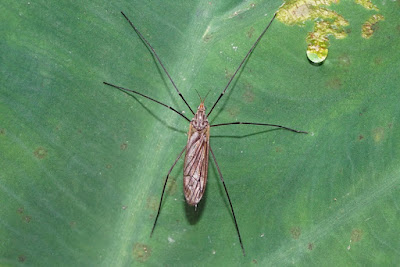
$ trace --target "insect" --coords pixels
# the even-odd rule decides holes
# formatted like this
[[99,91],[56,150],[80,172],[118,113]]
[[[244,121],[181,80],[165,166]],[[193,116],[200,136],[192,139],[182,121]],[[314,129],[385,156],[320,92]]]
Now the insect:
[[196,113],[192,109],[179,90],[154,49],[146,39],[139,31],[125,14],[121,13],[130,25],[151,51],[162,68],[180,97],[184,102],[194,116],[192,120],[188,119],[184,114],[169,106],[159,101],[134,90],[125,88],[106,82],[103,83],[127,93],[134,93],[163,106],[171,110],[189,122],[188,141],[171,167],[167,175],[164,183],[157,213],[151,232],[150,236],[152,236],[159,216],[164,195],[169,176],[178,161],[185,151],[183,174],[184,193],[187,204],[196,207],[202,198],[205,191],[207,179],[209,154],[210,154],[216,166],[228,200],[233,217],[235,226],[243,254],[245,256],[245,250],[242,241],[238,225],[231,200],[220,169],[213,151],[210,145],[210,128],[231,125],[247,125],[266,126],[280,128],[297,133],[308,133],[306,132],[275,124],[265,123],[243,122],[235,122],[216,124],[210,125],[208,118],[217,104],[223,96],[234,78],[272,23],[276,15],[276,13],[263,31],[256,40],[239,65],[222,92],[214,103],[207,115],[204,104],[205,98],[203,99],[199,96],[201,102]]

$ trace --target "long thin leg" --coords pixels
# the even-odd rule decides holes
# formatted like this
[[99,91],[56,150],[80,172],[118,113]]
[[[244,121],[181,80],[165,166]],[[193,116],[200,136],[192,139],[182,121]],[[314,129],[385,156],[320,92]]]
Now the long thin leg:
[[121,13],[129,23],[131,26],[140,37],[148,46],[151,50],[163,69],[167,75],[169,79],[179,95],[190,110],[194,116],[194,114],[195,114],[189,105],[186,101],[181,93],[177,87],[166,69],[163,64],[156,52],[151,45],[146,39],[133,24],[127,16],[121,11]]
[[228,191],[226,186],[221,172],[219,167],[212,149],[211,150],[211,145],[210,148],[211,154],[215,163],[221,180],[225,190],[230,206],[234,220],[235,225],[237,232],[239,240],[243,253],[244,257],[245,256],[245,252],[241,238],[241,237],[238,225],[236,219],[232,204],[231,200],[230,199]]
[[166,179],[163,188],[161,198],[159,204],[158,211],[153,225],[150,236],[151,237],[153,233],[159,216],[162,203],[162,202],[166,187],[169,176],[173,169],[176,164],[182,155],[185,150],[186,150],[186,145],[183,150],[181,152],[178,157],[173,164],[168,173],[166,177]]
[[225,123],[210,125],[210,127],[215,127],[219,126],[232,125],[236,124],[249,125],[267,126],[275,127],[280,128],[294,132],[299,133],[303,133],[308,134],[308,132],[304,131],[297,130],[284,126],[273,124],[263,123],[259,123],[241,122],[234,122],[230,123]]
[[124,88],[116,85],[111,84],[107,82],[103,82],[104,84],[118,89],[125,92],[129,92],[137,94],[148,99],[166,107],[170,109],[178,114],[182,117],[186,119],[189,123],[191,121],[184,115],[175,109],[161,102],[143,94],[133,90]]
[[209,117],[214,108],[217,104],[221,98],[225,93],[225,92],[238,72],[246,60],[255,48],[258,43],[262,37],[268,29],[275,18],[276,16],[276,12],[273,17],[267,26],[257,39],[244,58],[241,62],[240,64],[227,84],[223,91],[218,98],[207,115],[207,117]]

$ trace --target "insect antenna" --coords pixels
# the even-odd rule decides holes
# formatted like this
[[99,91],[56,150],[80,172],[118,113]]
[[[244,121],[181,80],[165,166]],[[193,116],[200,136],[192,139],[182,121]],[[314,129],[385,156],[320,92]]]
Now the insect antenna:
[[246,55],[236,70],[233,75],[230,79],[223,91],[218,98],[207,115],[207,117],[209,117],[214,108],[225,93],[227,89],[238,72],[241,68],[244,63],[255,48],[258,43],[262,37],[268,29],[272,23],[276,16],[276,12],[273,17],[267,26],[260,35],[255,42]]
[[207,93],[205,97],[204,98],[203,103],[205,101],[211,90],[211,88]]
[[197,93],[199,98],[201,102],[204,102],[199,93],[197,90],[198,89],[195,89],[196,93]]
[[200,96],[199,92],[195,89],[195,90],[199,97],[201,102],[204,103],[207,97],[211,90],[212,89],[209,90],[204,98],[204,99]]
[[147,40],[134,25],[128,17],[121,11],[121,13],[131,26],[134,30],[140,37],[151,50],[159,63],[163,69],[174,87],[179,95],[182,99],[186,105],[190,110],[193,115],[195,114],[185,99],[182,94],[179,90],[168,72],[163,64],[161,60],[154,49],[151,45]]

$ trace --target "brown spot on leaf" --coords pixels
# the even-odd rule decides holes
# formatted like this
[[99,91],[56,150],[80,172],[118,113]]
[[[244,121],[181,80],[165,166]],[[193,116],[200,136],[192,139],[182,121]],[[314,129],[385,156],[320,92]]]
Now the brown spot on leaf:
[[363,233],[361,229],[353,229],[351,235],[351,241],[354,242],[358,242],[362,239]]
[[364,136],[360,134],[358,138],[358,140],[362,141],[360,140],[364,139]]
[[293,239],[299,239],[300,235],[301,235],[301,231],[300,227],[292,227],[290,230],[291,234]]
[[158,202],[156,198],[154,197],[148,197],[146,203],[146,207],[154,211],[157,211],[158,207]]
[[22,255],[18,256],[18,261],[21,262],[25,262],[26,260],[26,256],[25,255]]
[[39,158],[37,159],[42,159],[46,157],[48,153],[47,150],[42,147],[37,148],[34,152],[35,157]]
[[212,34],[206,33],[208,34],[204,35],[203,40],[205,43],[208,43],[212,38],[213,37]]
[[351,63],[350,57],[346,54],[342,54],[344,55],[339,56],[339,64],[342,66],[349,66]]
[[257,264],[258,263],[256,259],[253,259],[252,262],[253,264]]
[[22,214],[23,214],[24,210],[24,209],[25,208],[21,207],[17,209],[17,213]]
[[227,108],[227,111],[229,115],[233,118],[237,116],[238,115],[240,110],[238,106],[232,106],[234,107]]
[[314,243],[308,243],[308,250],[313,250],[314,245],[312,244]]
[[23,217],[25,221],[25,222],[29,223],[31,221],[32,217],[28,215],[27,215]]
[[120,146],[121,151],[122,150],[125,150],[127,147],[128,146],[127,143],[122,143]]
[[148,260],[148,259],[151,255],[151,250],[147,245],[140,243],[136,243],[133,248],[133,255],[136,260],[140,262],[144,262]]
[[382,57],[376,57],[374,60],[375,65],[380,65],[384,62],[383,61]]
[[5,135],[6,134],[6,130],[3,128],[1,128],[0,131],[0,135]]
[[326,86],[332,89],[337,90],[341,88],[342,87],[342,83],[341,79],[340,79],[336,77],[331,79],[326,82]]
[[168,184],[167,189],[167,193],[170,195],[174,195],[177,191],[177,187],[176,180],[171,180]]
[[384,16],[380,14],[374,14],[376,15],[372,15],[362,26],[362,32],[361,34],[363,38],[367,39],[371,38],[374,33],[375,32],[379,29],[379,25],[378,27],[380,21],[385,20]]
[[251,38],[252,37],[255,30],[252,26],[249,31],[247,33],[248,38]]
[[253,102],[255,97],[253,91],[251,89],[253,86],[250,84],[246,84],[246,90],[243,95],[243,97],[245,101],[245,102],[249,103]]
[[226,68],[225,71],[225,78],[229,80],[233,75],[233,73],[230,73]]
[[380,142],[384,137],[384,128],[382,127],[378,127],[373,130],[373,137],[375,142]]

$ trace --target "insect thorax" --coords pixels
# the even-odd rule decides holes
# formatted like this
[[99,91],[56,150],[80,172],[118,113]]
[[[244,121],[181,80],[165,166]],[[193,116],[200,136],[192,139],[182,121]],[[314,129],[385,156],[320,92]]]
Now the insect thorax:
[[194,117],[191,122],[191,124],[196,130],[200,131],[204,129],[209,126],[209,123],[207,117],[206,118],[205,108],[203,104],[204,103],[201,103]]

